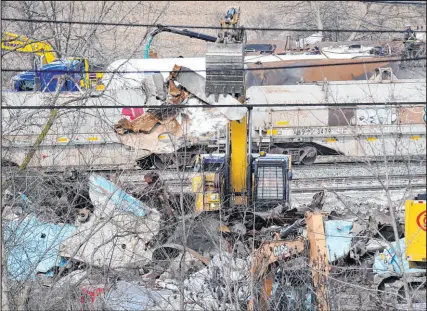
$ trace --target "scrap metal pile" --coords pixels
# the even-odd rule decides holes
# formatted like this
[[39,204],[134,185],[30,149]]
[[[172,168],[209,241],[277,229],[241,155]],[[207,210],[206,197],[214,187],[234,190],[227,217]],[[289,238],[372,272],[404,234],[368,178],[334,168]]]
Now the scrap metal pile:
[[[156,176],[154,185],[131,192],[98,174],[83,175],[77,174],[63,178],[41,175],[34,172],[31,176],[21,173],[9,177],[10,183],[3,200],[3,231],[7,262],[8,279],[15,283],[30,282],[33,293],[44,293],[47,287],[55,293],[43,307],[39,295],[31,295],[30,303],[44,308],[66,308],[66,303],[93,310],[103,307],[109,310],[215,310],[223,308],[230,310],[325,310],[326,306],[349,310],[359,307],[365,310],[377,310],[385,304],[389,307],[406,306],[404,297],[392,295],[402,292],[401,267],[396,251],[398,244],[402,253],[403,266],[413,284],[422,285],[426,280],[425,270],[410,268],[405,256],[404,217],[398,219],[398,240],[394,232],[387,202],[379,200],[364,201],[328,192],[317,193],[309,205],[294,205],[288,209],[278,206],[268,213],[248,211],[242,222],[229,227],[217,212],[194,214],[194,202],[179,202]],[[318,250],[324,251],[321,262],[312,261]],[[414,303],[426,303],[418,293],[413,299]],[[393,299],[384,299],[383,293],[390,295]]]
[[[200,75],[185,67],[176,66],[164,84],[162,74],[154,74],[145,78],[142,84],[144,92],[147,96],[146,105],[157,106],[162,109],[153,108],[145,110],[144,114],[131,121],[125,118],[118,121],[114,126],[115,132],[119,134],[122,144],[134,146],[138,149],[144,149],[152,153],[171,153],[180,147],[193,144],[202,139],[206,139],[218,130],[225,128],[228,120],[241,120],[246,112],[246,108],[228,108],[214,107],[224,105],[240,105],[239,101],[229,95],[220,97],[216,103],[214,95],[206,96],[204,92],[206,80]],[[175,108],[174,105],[205,105],[210,109],[190,108]]]

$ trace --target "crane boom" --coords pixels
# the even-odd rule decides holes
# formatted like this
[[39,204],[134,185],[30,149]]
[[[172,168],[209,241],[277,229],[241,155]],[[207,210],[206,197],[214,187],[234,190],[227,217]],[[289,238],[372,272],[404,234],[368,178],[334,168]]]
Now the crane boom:
[[57,54],[49,43],[42,41],[36,41],[32,40],[25,36],[7,32],[2,33],[2,49],[7,50],[16,51],[26,53],[33,53],[41,57],[41,65],[49,64],[57,59]]
[[192,31],[185,29],[182,30],[168,27],[161,25],[157,25],[157,27],[148,37],[144,53],[144,58],[149,58],[149,54],[151,45],[154,38],[154,37],[162,32],[167,32],[176,34],[192,38],[198,39],[209,42],[214,42],[216,41],[216,37]]

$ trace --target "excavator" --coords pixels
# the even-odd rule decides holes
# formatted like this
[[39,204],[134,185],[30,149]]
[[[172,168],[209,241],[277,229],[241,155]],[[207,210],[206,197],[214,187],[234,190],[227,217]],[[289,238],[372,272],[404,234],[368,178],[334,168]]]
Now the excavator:
[[[158,24],[154,30],[148,36],[144,50],[144,58],[157,58],[157,53],[151,49],[152,42],[157,35],[163,32],[171,33],[197,39],[212,43],[219,42],[217,43],[228,42],[246,42],[246,36],[244,30],[237,27],[240,19],[240,9],[230,8],[220,22],[220,24],[222,31],[218,33],[218,37],[213,36],[184,29],[183,30],[169,27]],[[249,51],[253,51],[256,45],[252,45],[249,47]]]
[[[254,203],[260,211],[267,209],[278,202],[289,202],[289,182],[291,178],[291,160],[289,155],[282,155],[252,154],[251,108],[241,120],[229,120],[227,145],[225,155],[199,155],[197,166],[202,167],[202,172],[194,177],[192,184],[193,191],[196,192],[196,211],[217,210],[222,206],[236,207]],[[221,27],[215,43],[208,44],[208,50],[206,54],[206,80],[204,93],[207,97],[213,94],[215,101],[230,95],[243,105],[245,101],[244,55],[244,49],[246,37],[244,29],[239,26],[240,10],[231,7],[221,21]],[[218,165],[215,172],[207,172],[203,169],[214,164]]]
[[41,67],[50,63],[54,61],[58,58],[56,53],[50,44],[46,42],[42,41],[31,41],[28,37],[21,35],[11,33],[7,32],[4,32],[2,38],[2,50],[6,50],[27,53],[34,53],[40,57],[40,61],[39,66]]
[[89,72],[99,69],[99,66],[94,66],[89,63],[89,59],[73,57],[66,60],[59,60],[57,54],[49,43],[44,41],[34,41],[25,36],[7,32],[2,33],[2,50],[15,51],[25,53],[32,53],[39,56],[39,61],[35,63],[35,72],[26,72],[16,75],[13,79],[14,91],[29,91],[40,90],[50,92],[55,91],[57,83],[54,70],[67,71],[85,71],[80,74],[72,75],[75,81],[68,81],[64,83],[62,91],[75,91],[79,89],[87,89],[95,87],[98,91],[103,89],[103,85],[98,83],[104,75],[101,73],[92,74]]
[[[196,167],[199,172],[192,178],[192,190],[196,197],[195,204],[196,214],[216,211],[224,215],[223,219],[236,219],[235,214],[243,215],[249,212],[267,212],[281,205],[285,209],[289,207],[292,175],[290,155],[258,153],[252,154],[252,129],[251,110],[249,106],[246,115],[240,120],[229,120],[226,150],[225,154],[203,154],[198,156]],[[269,297],[271,293],[272,278],[267,277],[268,271],[272,264],[285,260],[309,250],[311,271],[309,289],[315,288],[317,309],[323,311],[330,310],[327,299],[323,298],[325,293],[324,280],[328,273],[328,267],[325,236],[317,233],[324,232],[322,213],[307,213],[305,220],[307,227],[308,246],[302,237],[290,240],[286,239],[286,235],[276,235],[274,239],[261,244],[253,256],[251,272],[252,288],[261,287],[261,291],[252,291],[247,310],[270,310]],[[221,29],[215,42],[209,45],[206,57],[206,79],[205,96],[214,95],[216,101],[223,97],[231,95],[241,103],[245,104],[244,53],[246,36],[244,30],[239,26],[240,10],[230,8],[221,22]],[[232,221],[225,220],[225,230],[227,231]]]
[[157,57],[156,53],[150,49],[155,36],[163,32],[173,33],[191,38],[199,39],[204,41],[211,42],[216,42],[216,37],[192,31],[185,29],[182,30],[174,28],[167,27],[159,24],[155,30],[149,34],[144,50],[144,58],[148,59],[149,58]]

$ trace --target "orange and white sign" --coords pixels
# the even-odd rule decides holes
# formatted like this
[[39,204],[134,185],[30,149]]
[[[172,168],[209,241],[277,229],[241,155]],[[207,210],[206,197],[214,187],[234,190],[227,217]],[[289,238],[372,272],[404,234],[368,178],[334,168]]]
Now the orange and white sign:
[[416,224],[417,222],[418,227],[425,231],[426,231],[426,211],[422,211],[417,217],[416,220]]

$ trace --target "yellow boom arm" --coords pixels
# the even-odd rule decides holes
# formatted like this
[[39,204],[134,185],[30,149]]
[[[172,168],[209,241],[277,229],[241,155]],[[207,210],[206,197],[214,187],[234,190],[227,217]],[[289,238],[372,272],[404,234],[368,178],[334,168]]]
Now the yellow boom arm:
[[48,64],[52,62],[57,59],[57,56],[53,49],[51,45],[46,42],[40,41],[34,41],[25,36],[11,33],[5,31],[2,35],[2,49],[7,50],[16,51],[26,53],[32,53],[36,54],[40,56],[42,60],[42,65]]

